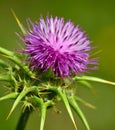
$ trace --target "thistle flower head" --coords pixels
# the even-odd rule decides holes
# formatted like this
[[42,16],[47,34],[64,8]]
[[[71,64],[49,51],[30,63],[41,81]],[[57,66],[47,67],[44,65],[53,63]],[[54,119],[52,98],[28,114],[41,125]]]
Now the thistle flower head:
[[46,17],[46,19],[40,18],[40,21],[33,24],[31,21],[32,27],[32,29],[29,28],[29,31],[27,31],[25,36],[23,40],[26,46],[24,50],[25,53],[29,54],[29,60],[31,63],[31,67],[34,68],[38,68],[44,71],[49,70],[47,69],[52,68],[52,70],[56,75],[57,76],[65,77],[71,75],[71,73],[75,73],[76,74],[84,72],[91,68],[88,67],[88,64],[93,64],[96,62],[89,60],[89,52],[91,49],[90,42],[87,37],[85,33],[77,26],[76,26],[70,21],[64,22],[64,20],[65,19],[56,17],[54,18],[50,17]]

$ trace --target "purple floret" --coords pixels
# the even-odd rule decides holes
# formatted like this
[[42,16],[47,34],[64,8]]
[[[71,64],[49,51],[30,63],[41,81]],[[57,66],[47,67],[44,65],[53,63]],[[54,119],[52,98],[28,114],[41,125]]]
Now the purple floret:
[[93,59],[89,59],[89,52],[91,49],[90,42],[87,37],[84,33],[78,26],[74,26],[73,22],[68,21],[64,23],[64,19],[62,18],[55,17],[55,18],[50,17],[46,17],[46,21],[42,18],[40,18],[40,21],[35,23],[36,24],[31,23],[33,28],[28,30],[30,31],[27,31],[23,41],[25,42],[26,48],[24,49],[24,53],[29,54],[29,60],[33,69],[36,68],[46,71],[50,68],[52,68],[52,71],[58,76],[64,77],[69,76],[73,73],[77,74],[85,72],[90,69],[94,69],[87,66],[90,64],[95,64],[95,62]]

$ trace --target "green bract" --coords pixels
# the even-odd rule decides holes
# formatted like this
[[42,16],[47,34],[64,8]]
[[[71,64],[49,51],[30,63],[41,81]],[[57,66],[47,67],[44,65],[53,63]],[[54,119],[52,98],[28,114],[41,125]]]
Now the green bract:
[[[70,79],[66,77],[67,78],[56,78],[52,73],[50,70],[47,72],[41,74],[41,72],[37,70],[30,71],[29,66],[30,65],[25,65],[23,62],[24,59],[18,54],[12,52],[0,47],[0,54],[2,58],[0,61],[0,67],[4,70],[0,75],[0,81],[2,81],[6,82],[6,85],[9,90],[10,88],[10,93],[0,98],[0,101],[8,99],[10,99],[14,100],[14,103],[8,116],[9,117],[20,102],[23,102],[23,107],[26,114],[22,113],[25,115],[20,118],[26,116],[28,112],[29,113],[35,109],[33,108],[39,108],[41,112],[41,121],[40,130],[43,130],[44,126],[47,109],[49,109],[56,105],[57,102],[61,101],[64,103],[70,117],[73,123],[76,130],[77,130],[77,126],[75,122],[74,117],[72,113],[71,108],[76,112],[81,119],[85,126],[87,130],[91,130],[86,119],[77,102],[82,102],[83,104],[92,108],[96,108],[82,99],[80,98],[79,98],[75,92],[76,86],[72,86],[73,82],[76,82],[81,84],[92,89],[92,87],[88,81],[91,81],[115,85],[115,83],[101,79],[96,77],[86,76],[75,76]],[[24,123],[22,128],[21,126],[22,126],[21,122],[19,126],[18,124],[17,130],[21,129],[22,130],[24,129]],[[14,63],[12,63],[12,64],[3,59],[4,58]]]

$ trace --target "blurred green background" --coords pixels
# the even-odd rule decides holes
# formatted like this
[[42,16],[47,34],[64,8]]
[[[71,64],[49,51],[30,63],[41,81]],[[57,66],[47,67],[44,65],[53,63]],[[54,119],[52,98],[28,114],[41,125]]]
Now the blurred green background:
[[[19,48],[17,43],[20,42],[18,38],[15,34],[15,32],[19,32],[20,30],[16,22],[13,17],[10,9],[13,8],[21,22],[26,26],[26,18],[30,18],[34,21],[38,20],[41,15],[45,16],[48,14],[50,15],[64,17],[65,20],[70,19],[76,24],[80,25],[88,34],[92,43],[92,45],[97,47],[96,51],[97,50],[103,50],[96,56],[99,57],[99,70],[92,72],[91,71],[91,75],[96,76],[113,81],[115,81],[115,68],[114,70],[115,64],[115,0],[57,0],[16,0],[0,0],[0,46],[4,47],[10,50],[14,50]],[[97,83],[92,83],[95,89],[96,94],[90,92],[87,88],[79,87],[78,91],[78,95],[90,102],[98,108],[93,110],[84,106],[80,104],[80,105],[86,116],[90,126],[92,130],[115,130],[115,86],[104,85]],[[61,103],[57,106],[62,112],[62,114],[56,114],[53,110],[49,110],[48,113],[45,126],[45,130],[75,130],[64,107]],[[0,130],[15,130],[16,125],[21,111],[21,105],[16,109],[8,121],[6,118],[9,112],[13,102],[8,100],[7,101],[0,102]],[[26,130],[39,130],[39,121],[40,116],[39,111],[35,111],[30,117],[27,125]],[[79,130],[85,130],[84,126],[76,115],[74,113]],[[1,84],[0,89],[0,96],[6,93]]]

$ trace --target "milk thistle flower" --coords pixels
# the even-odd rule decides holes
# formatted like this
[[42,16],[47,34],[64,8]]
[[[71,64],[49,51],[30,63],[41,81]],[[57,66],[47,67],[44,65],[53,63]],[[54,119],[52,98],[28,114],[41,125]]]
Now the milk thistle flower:
[[46,17],[46,21],[42,18],[40,18],[40,21],[35,23],[35,24],[31,22],[28,22],[32,24],[32,29],[29,29],[29,31],[26,31],[26,34],[23,40],[26,46],[24,50],[25,53],[29,54],[29,60],[31,63],[31,67],[34,68],[38,68],[44,71],[46,71],[50,68],[52,69],[54,73],[58,76],[64,77],[69,76],[73,73],[77,74],[82,73],[88,70],[89,69],[94,69],[94,67],[88,67],[89,64],[95,64],[95,61],[89,59],[89,52],[91,49],[90,43],[91,43],[88,39],[86,35],[79,27],[74,25],[71,21],[64,22],[64,18],[54,17],[56,18],[50,17]]
[[[46,20],[40,17],[40,21],[35,23],[31,22],[31,20],[28,21],[28,25],[29,29],[27,30],[23,27],[13,11],[12,12],[23,34],[20,38],[24,42],[26,47],[20,51],[25,53],[21,55],[19,53],[10,51],[1,47],[0,48],[0,57],[3,57],[0,60],[0,70],[5,70],[2,72],[0,72],[0,81],[5,82],[8,89],[9,93],[1,97],[0,98],[0,102],[7,99],[11,99],[15,101],[14,102],[8,116],[9,117],[21,101],[23,104],[23,112],[22,112],[16,128],[16,130],[24,130],[30,114],[35,108],[39,109],[41,113],[40,130],[44,130],[45,119],[47,110],[54,106],[56,107],[57,102],[62,101],[64,104],[72,122],[76,130],[78,130],[71,108],[76,112],[82,121],[87,130],[91,130],[90,129],[89,125],[84,115],[77,102],[80,102],[89,107],[94,108],[95,107],[77,96],[76,85],[80,84],[85,86],[91,89],[92,87],[88,81],[91,81],[115,85],[115,83],[106,80],[91,76],[78,75],[79,73],[83,73],[90,69],[94,69],[97,62],[94,58],[90,58],[92,47],[90,46],[91,42],[88,39],[86,35],[79,27],[74,25],[71,21],[64,22],[64,18],[54,17],[56,18],[50,17],[46,17]],[[48,72],[42,75],[38,72],[49,71],[50,67],[55,74],[53,78],[51,73],[46,79]],[[24,54],[28,54],[28,59],[26,59]],[[29,64],[26,62],[21,62],[28,60]],[[62,78],[55,78],[57,77],[64,77]],[[8,60],[4,60],[5,57]]]

